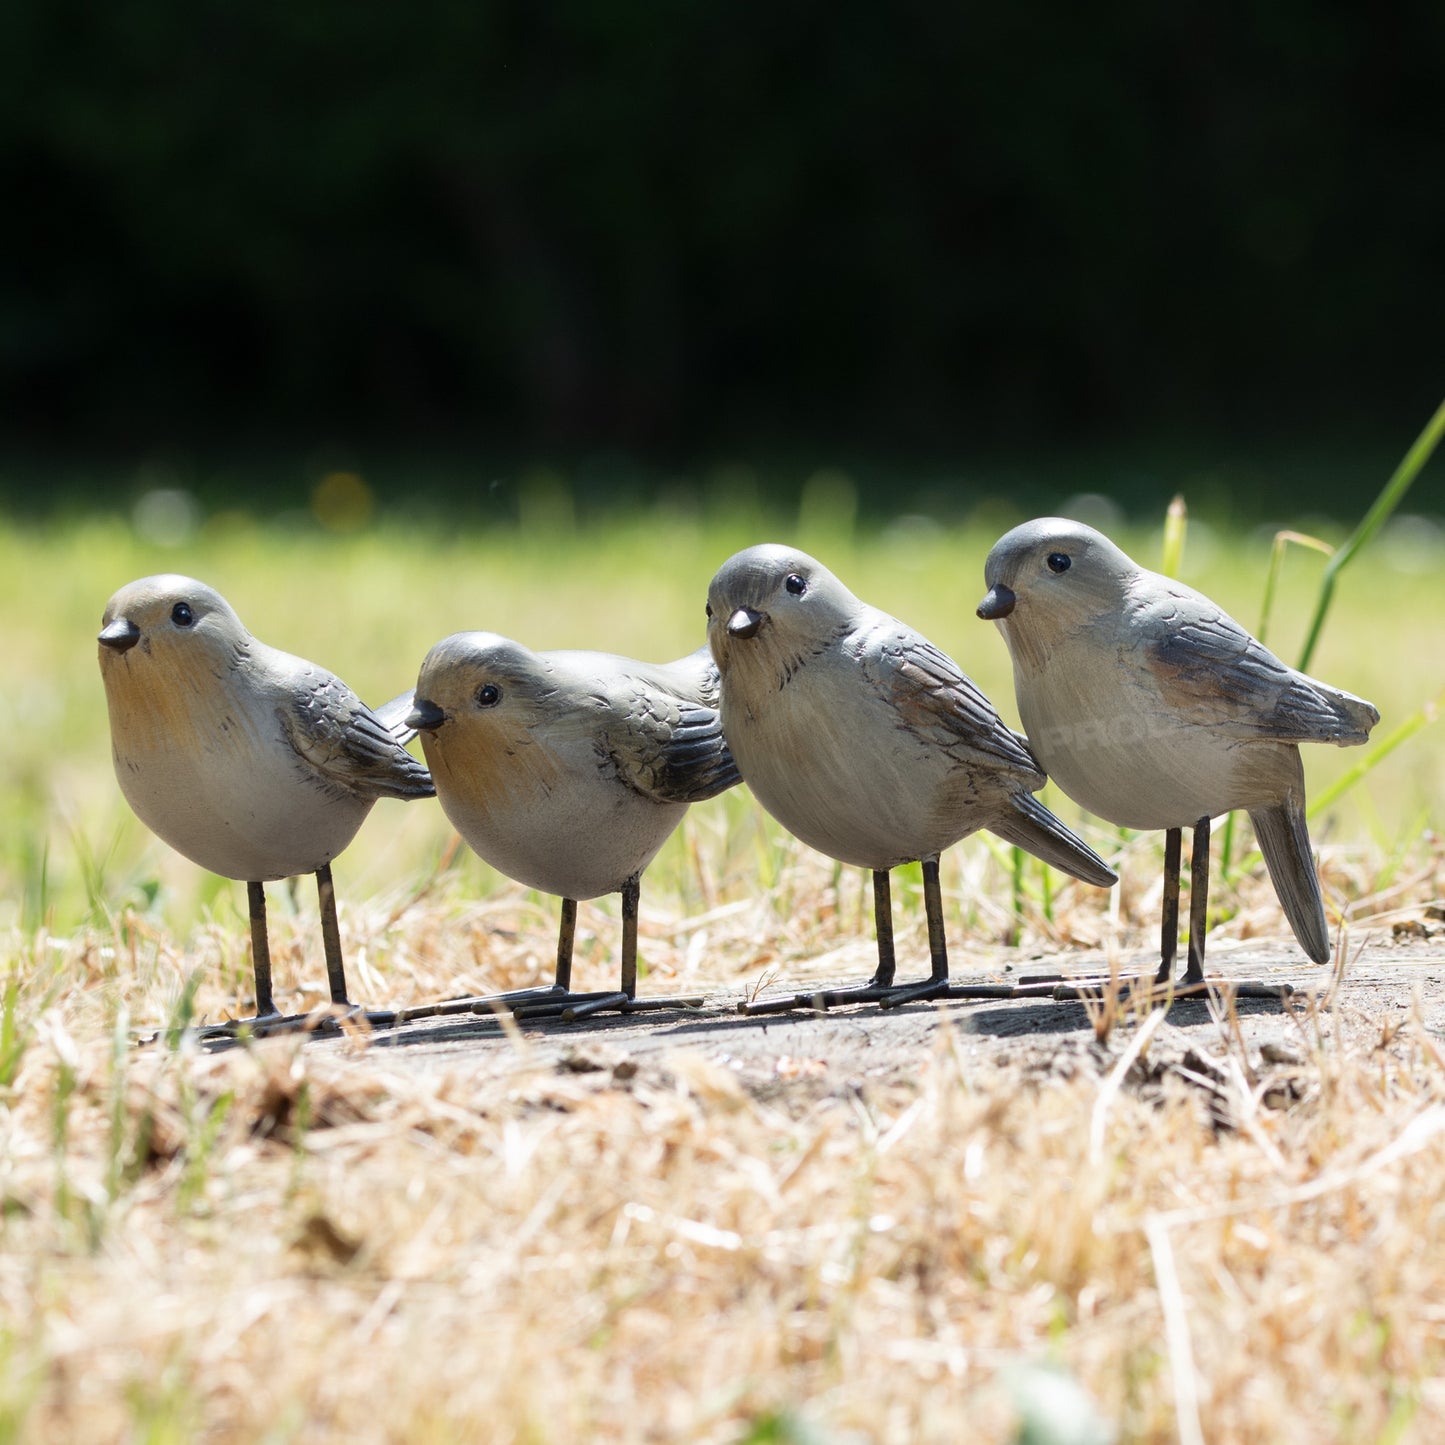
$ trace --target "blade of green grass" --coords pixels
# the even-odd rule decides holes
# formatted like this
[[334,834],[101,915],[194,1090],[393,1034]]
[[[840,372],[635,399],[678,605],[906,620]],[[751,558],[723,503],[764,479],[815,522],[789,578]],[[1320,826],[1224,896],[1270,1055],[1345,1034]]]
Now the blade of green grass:
[[[1327,557],[1333,555],[1334,549],[1322,540],[1295,531],[1281,530],[1274,536],[1262,600],[1260,621],[1256,635],[1261,643],[1265,642],[1277,587],[1282,571],[1286,549],[1291,544],[1310,548],[1324,553]],[[1227,879],[1231,877],[1235,836],[1235,815],[1232,811],[1227,817],[1221,832],[1220,857],[1220,877]]]
[[1274,537],[1261,607],[1261,616],[1256,635],[1261,643],[1265,642],[1274,599],[1286,549],[1291,544],[1312,549],[1331,557],[1335,550],[1330,544],[1308,535],[1290,530],[1280,530]]
[[1358,552],[1372,539],[1396,509],[1433,453],[1445,431],[1445,402],[1444,401],[1411,447],[1354,532],[1330,559],[1326,566],[1314,612],[1298,664],[1300,671],[1307,670],[1322,630],[1339,574]]

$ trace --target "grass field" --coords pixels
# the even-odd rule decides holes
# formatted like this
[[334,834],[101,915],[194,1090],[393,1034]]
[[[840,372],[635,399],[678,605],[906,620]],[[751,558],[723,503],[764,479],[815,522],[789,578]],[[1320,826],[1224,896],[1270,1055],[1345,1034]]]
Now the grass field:
[[[0,533],[0,592],[11,629],[0,900],[6,952],[0,1043],[0,1439],[886,1441],[1168,1439],[1264,1441],[1434,1439],[1445,1426],[1445,1273],[1435,1248],[1445,1190],[1445,1059],[1420,1017],[1379,1018],[1341,1003],[1299,1019],[1295,1084],[1267,1106],[1258,1063],[1222,1039],[1232,1124],[1222,1128],[1184,1096],[1110,1084],[1133,1027],[1120,1028],[1091,1067],[1041,1077],[1005,1062],[965,1068],[947,1030],[916,1080],[754,1093],[712,1059],[679,1056],[664,1086],[531,1067],[483,1074],[460,1063],[404,1074],[358,1043],[342,1058],[280,1040],[218,1057],[131,1048],[128,1029],[167,1021],[192,978],[200,1014],[221,1017],[250,986],[243,890],[179,860],[129,816],[112,776],[94,636],[108,594],[149,571],[184,570],[219,587],[258,637],[326,664],[377,703],[410,685],[429,645],[454,630],[485,626],[541,647],[592,647],[662,659],[699,645],[706,582],[727,554],[757,540],[794,540],[957,657],[1014,721],[1004,644],[974,616],[988,544],[1015,519],[992,511],[965,527],[841,522],[822,489],[798,516],[720,505],[579,524],[560,495],[535,497],[529,526],[470,533],[381,522],[346,536],[303,519],[211,518],[180,548],[143,541],[123,519],[37,526]],[[336,871],[348,965],[358,994],[397,1004],[546,977],[555,937],[555,904],[499,879],[454,842],[436,805],[380,803]],[[863,880],[788,841],[739,791],[694,809],[643,882],[643,956],[667,982],[748,982],[870,935]],[[1445,751],[1428,723],[1314,820],[1330,906],[1356,937],[1440,902]],[[1380,706],[1379,738],[1438,697],[1445,570],[1435,534],[1404,526],[1345,573],[1312,671]],[[1124,840],[1050,797],[1126,875],[1113,895],[1066,887],[976,836],[947,855],[948,929],[961,969],[970,939],[1140,944],[1157,925],[1157,839]],[[1192,529],[1183,576],[1256,626],[1269,540]],[[316,1003],[325,991],[311,890],[272,889],[278,1000],[285,1009]],[[1219,937],[1285,938],[1268,886],[1248,867],[1220,881],[1214,904]],[[1292,661],[1319,578],[1319,558],[1291,554],[1268,639]],[[578,983],[592,987],[613,975],[615,899],[582,908]],[[1305,759],[1314,794],[1345,778],[1363,752],[1312,748]],[[921,932],[919,897],[902,887],[900,942]],[[1152,565],[1160,542],[1148,529],[1119,539]],[[1031,1419],[1054,1398],[1077,1429]]]

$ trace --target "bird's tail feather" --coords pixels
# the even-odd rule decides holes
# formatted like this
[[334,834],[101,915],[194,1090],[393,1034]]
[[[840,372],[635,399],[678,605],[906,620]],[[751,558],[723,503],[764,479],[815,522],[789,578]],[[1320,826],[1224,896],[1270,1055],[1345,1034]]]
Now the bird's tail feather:
[[1011,796],[1012,816],[1006,815],[988,825],[990,831],[1078,879],[1102,887],[1111,886],[1118,881],[1116,873],[1092,850],[1031,794],[1021,793]]
[[405,721],[413,706],[414,700],[414,689],[409,689],[373,710],[374,714],[393,735],[401,746],[405,746],[417,736],[416,729],[407,727]]
[[1311,849],[1302,798],[1292,791],[1282,803],[1248,811],[1250,819],[1277,895],[1299,944],[1313,961],[1320,964],[1330,961],[1331,949],[1322,895]]
[[669,665],[671,670],[676,670],[689,678],[700,701],[715,709],[719,706],[720,692],[720,672],[707,644],[703,644],[691,653]]

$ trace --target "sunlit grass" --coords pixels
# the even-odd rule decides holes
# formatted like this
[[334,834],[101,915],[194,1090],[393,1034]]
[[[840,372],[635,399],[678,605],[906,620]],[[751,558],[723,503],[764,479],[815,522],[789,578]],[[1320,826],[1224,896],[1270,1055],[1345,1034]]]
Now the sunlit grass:
[[[1059,1070],[976,1058],[948,1031],[914,1073],[874,1080],[819,1058],[782,1060],[767,1078],[682,1052],[633,1080],[603,1048],[586,1072],[556,1072],[520,1046],[404,1071],[361,1043],[328,1054],[285,1039],[218,1058],[132,1046],[132,1033],[226,1013],[250,990],[244,890],[174,856],[129,815],[112,774],[94,637],[109,593],[146,572],[184,570],[220,588],[258,637],[329,666],[378,703],[410,685],[430,644],[455,629],[489,627],[540,647],[589,647],[665,659],[701,644],[706,582],[731,551],[761,540],[793,540],[953,654],[1015,723],[1007,651],[975,614],[987,548],[1017,518],[993,503],[974,525],[860,519],[842,478],[813,483],[799,513],[770,514],[752,496],[587,521],[550,482],[527,502],[535,526],[449,530],[385,515],[347,536],[230,513],[168,548],[111,519],[0,531],[0,606],[11,621],[0,847],[0,1438],[789,1441],[1009,1439],[1051,1367],[1127,1440],[1174,1440],[1198,1411],[1210,1440],[1430,1438],[1445,1421],[1440,1269],[1419,1243],[1439,1234],[1445,1066],[1427,1019],[1411,1007],[1383,1022],[1340,1000],[1280,1020],[1287,1053],[1269,1061],[1221,1028],[1209,1038],[1219,1083],[1209,1097],[1158,1062],[1131,1016],[1056,1040]],[[640,949],[650,991],[818,974],[864,978],[873,963],[868,879],[791,843],[739,790],[693,809],[643,882]],[[357,996],[392,1004],[541,981],[550,975],[557,902],[502,881],[455,841],[435,804],[380,803],[336,870],[347,966]],[[1158,842],[1087,821],[1051,788],[1048,799],[1121,869],[1111,893],[1077,886],[981,836],[943,860],[949,939],[960,972],[1017,940],[1032,954],[1147,949],[1158,930]],[[1360,936],[1441,897],[1445,751],[1426,725],[1332,800],[1314,821],[1329,908]],[[1338,579],[1311,670],[1380,706],[1382,740],[1437,695],[1445,555],[1424,528],[1383,532]],[[1250,624],[1271,575],[1270,644],[1288,659],[1303,645],[1323,563],[1303,551],[1271,574],[1272,533],[1232,536],[1192,521],[1171,542],[1179,573]],[[277,997],[299,1008],[325,995],[311,889],[272,888]],[[1242,942],[1288,937],[1258,866],[1217,881],[1214,937]],[[615,976],[616,900],[599,900],[579,916],[578,983],[591,987]],[[926,958],[917,869],[895,877],[900,967]],[[1304,749],[1315,797],[1350,779],[1366,750]],[[1163,502],[1156,525],[1118,534],[1141,562],[1163,559]],[[1193,1402],[1178,1380],[1181,1318],[1200,1378]]]
[[[106,597],[124,582],[156,570],[186,570],[221,589],[257,636],[329,666],[375,703],[409,686],[430,644],[452,631],[482,626],[542,647],[589,647],[658,659],[679,655],[704,641],[702,603],[711,572],[734,550],[764,538],[791,540],[817,553],[861,595],[906,619],[959,659],[1011,721],[1016,720],[1008,659],[1000,638],[973,616],[992,533],[923,523],[872,527],[814,505],[800,519],[747,512],[737,519],[681,511],[615,519],[546,536],[516,528],[457,534],[418,531],[387,519],[363,535],[339,538],[273,527],[229,513],[179,549],[146,544],[118,519],[59,529],[12,529],[0,535],[0,606],[13,619],[7,687],[0,698],[8,739],[0,836],[1,907],[12,926],[68,928],[99,919],[120,900],[158,908],[171,923],[192,921],[236,893],[170,853],[131,818],[113,781],[94,637]],[[1377,702],[1383,736],[1439,692],[1437,620],[1445,611],[1445,569],[1433,553],[1390,547],[1388,536],[1371,557],[1339,578],[1335,607],[1314,663],[1315,674]],[[1445,753],[1425,742],[1403,748],[1340,799],[1321,823],[1325,837],[1390,849],[1410,830],[1441,824]],[[337,868],[344,901],[424,870],[445,845],[448,829],[435,805],[380,805]],[[1183,576],[1249,622],[1257,611],[1269,557],[1269,538],[1220,536],[1194,522],[1182,557]],[[1278,579],[1272,603],[1271,642],[1286,657],[1297,649],[1320,576],[1304,555]],[[1341,749],[1304,749],[1311,790],[1326,789],[1359,760]],[[1142,560],[1158,560],[1160,539],[1145,533],[1120,538]],[[1077,819],[1068,802],[1050,795],[1065,815]]]

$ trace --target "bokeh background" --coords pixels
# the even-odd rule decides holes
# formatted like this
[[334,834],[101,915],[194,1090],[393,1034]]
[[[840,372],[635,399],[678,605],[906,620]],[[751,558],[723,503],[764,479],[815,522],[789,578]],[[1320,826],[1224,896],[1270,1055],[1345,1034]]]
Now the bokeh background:
[[[962,514],[1005,494],[1025,513],[1082,490],[1152,516],[1181,488],[1196,513],[1264,520],[1356,516],[1445,392],[1445,186],[1441,183],[1443,8],[1423,0],[1388,6],[1067,4],[638,4],[623,0],[414,0],[410,3],[9,0],[0,19],[0,184],[8,204],[0,262],[0,496],[14,515],[61,505],[127,507],[156,488],[186,491],[201,508],[354,508],[341,483],[318,505],[322,478],[363,478],[366,504],[514,517],[539,497],[604,508],[744,485],[785,501],[821,472],[846,477],[863,511]],[[1411,508],[1440,512],[1438,473],[1422,482]]]

